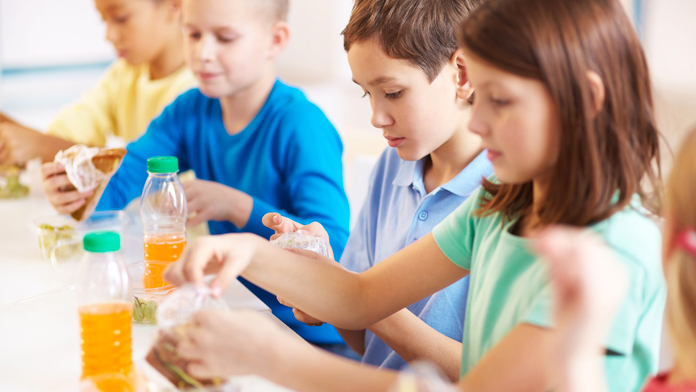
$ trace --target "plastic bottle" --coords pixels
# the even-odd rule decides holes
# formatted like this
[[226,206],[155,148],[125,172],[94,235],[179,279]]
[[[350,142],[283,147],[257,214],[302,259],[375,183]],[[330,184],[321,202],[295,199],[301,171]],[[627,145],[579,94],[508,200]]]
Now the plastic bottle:
[[170,264],[178,260],[186,244],[186,223],[188,212],[185,194],[181,183],[177,175],[178,169],[178,161],[176,157],[154,157],[147,160],[148,178],[142,194],[140,214],[143,222],[144,236],[144,250],[145,270],[143,276],[143,288],[150,289],[164,287],[170,284],[163,279],[164,269]]
[[117,253],[120,249],[120,235],[114,232],[99,232],[87,234],[83,240],[85,252],[78,271],[77,290],[77,298],[81,332],[82,380],[89,380],[101,391],[135,391],[136,376],[133,370],[131,340],[132,297],[128,274],[124,263]]

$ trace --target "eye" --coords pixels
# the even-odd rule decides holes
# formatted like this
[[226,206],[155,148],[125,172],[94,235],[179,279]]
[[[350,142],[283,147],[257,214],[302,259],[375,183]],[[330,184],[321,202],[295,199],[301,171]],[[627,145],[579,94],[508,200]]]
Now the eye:
[[188,34],[191,39],[197,40],[201,38],[201,34],[198,32],[192,32]]
[[401,96],[402,92],[400,91],[393,93],[387,93],[385,94],[385,98],[393,100],[393,99],[397,99]]
[[506,106],[510,104],[510,100],[500,99],[491,97],[491,101],[495,106],[502,107]]
[[363,95],[362,94],[362,98],[364,98],[371,95],[369,92],[365,91]]
[[229,43],[234,41],[238,38],[235,36],[218,36],[217,38],[219,42],[225,43]]
[[130,16],[131,15],[120,15],[113,18],[114,22],[118,24],[123,24],[127,22],[129,20]]

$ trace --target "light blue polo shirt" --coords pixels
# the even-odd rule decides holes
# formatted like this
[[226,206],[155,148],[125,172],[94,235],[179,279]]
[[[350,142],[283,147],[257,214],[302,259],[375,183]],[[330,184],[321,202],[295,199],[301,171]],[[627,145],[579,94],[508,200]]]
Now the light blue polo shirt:
[[[459,206],[478,189],[483,178],[491,175],[494,171],[484,151],[454,178],[426,195],[423,177],[426,158],[414,162],[401,160],[394,148],[387,148],[380,157],[371,175],[367,197],[346,245],[340,263],[351,271],[363,272],[429,233],[439,223]],[[439,292],[408,307],[410,311],[442,334],[458,341],[462,339],[469,283],[469,279],[465,278]],[[368,330],[365,339],[364,363],[391,369],[401,369],[407,363],[385,343]]]

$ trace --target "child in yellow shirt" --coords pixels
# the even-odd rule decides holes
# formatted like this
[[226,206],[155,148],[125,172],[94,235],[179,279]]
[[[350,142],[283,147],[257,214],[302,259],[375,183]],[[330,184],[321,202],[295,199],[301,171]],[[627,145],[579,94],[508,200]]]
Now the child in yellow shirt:
[[104,74],[101,81],[93,88],[84,93],[78,101],[63,109],[49,127],[45,134],[22,125],[0,113],[0,164],[14,164],[21,165],[31,158],[41,157],[43,161],[52,161],[57,152],[76,143],[104,147],[108,135],[113,135],[127,141],[134,140],[144,132],[151,120],[180,94],[195,85],[195,79],[184,63],[181,23],[181,8],[179,0],[95,0],[95,4],[106,25],[106,38],[114,47],[120,57]]

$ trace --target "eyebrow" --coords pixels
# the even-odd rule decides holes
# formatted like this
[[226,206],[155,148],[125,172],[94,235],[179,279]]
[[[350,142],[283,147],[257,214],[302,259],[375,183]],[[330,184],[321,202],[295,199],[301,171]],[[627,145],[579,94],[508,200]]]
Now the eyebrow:
[[[375,86],[394,81],[397,78],[384,76],[379,76],[368,83],[368,85],[373,86]],[[354,79],[353,78],[353,82],[359,85],[361,84]]]

